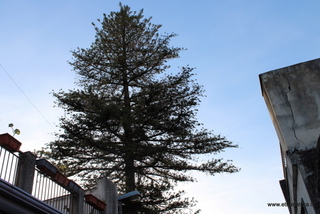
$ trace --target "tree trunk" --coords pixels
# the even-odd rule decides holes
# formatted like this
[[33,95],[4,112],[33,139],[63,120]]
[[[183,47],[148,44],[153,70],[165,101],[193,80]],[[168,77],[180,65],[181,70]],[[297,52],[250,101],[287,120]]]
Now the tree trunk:
[[135,171],[134,162],[133,158],[129,158],[131,157],[125,159],[125,169],[126,185],[126,192],[136,191],[135,190]]
[[[127,193],[135,190],[135,174],[134,159],[132,158],[126,158],[125,161],[125,168],[126,186],[126,191]],[[126,212],[124,213],[131,214],[136,214],[138,213],[136,207],[135,208],[134,204],[127,204],[126,207]]]

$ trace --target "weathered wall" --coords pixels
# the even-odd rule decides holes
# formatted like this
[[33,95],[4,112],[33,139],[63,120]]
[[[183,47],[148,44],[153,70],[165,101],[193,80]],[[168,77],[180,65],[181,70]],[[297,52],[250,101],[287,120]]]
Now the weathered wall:
[[107,205],[105,210],[101,213],[104,214],[118,214],[118,202],[117,197],[118,199],[117,189],[115,185],[115,184],[105,177],[104,177],[97,179],[97,188],[90,190],[88,190],[87,189],[86,194],[93,194],[101,200],[105,202],[106,202]]
[[298,64],[264,73],[260,75],[260,80],[263,94],[281,144],[283,150],[285,151],[289,149],[307,149],[315,147],[320,133],[320,59],[314,60]]

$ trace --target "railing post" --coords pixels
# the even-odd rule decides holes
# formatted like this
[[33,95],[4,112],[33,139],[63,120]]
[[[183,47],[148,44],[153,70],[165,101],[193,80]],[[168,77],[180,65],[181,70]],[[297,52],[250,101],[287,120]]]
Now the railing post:
[[16,186],[25,191],[31,194],[32,192],[33,183],[35,171],[36,157],[35,155],[30,152],[23,152],[25,153],[20,152],[16,178],[15,182],[15,186]]
[[82,190],[78,193],[73,194],[72,199],[72,213],[81,214],[85,213],[83,212],[84,204],[84,197],[85,193],[84,190]]

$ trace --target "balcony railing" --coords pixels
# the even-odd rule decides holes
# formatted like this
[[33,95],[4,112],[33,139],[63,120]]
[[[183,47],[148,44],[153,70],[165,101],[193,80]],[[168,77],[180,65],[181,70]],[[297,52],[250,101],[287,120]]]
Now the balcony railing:
[[15,183],[16,176],[19,159],[19,156],[9,151],[2,147],[0,147],[0,178],[14,185]]
[[47,176],[38,169],[36,169],[35,172],[33,187],[32,194],[35,197],[45,202],[51,206],[59,210],[64,213],[72,213],[72,193],[66,189],[67,188],[61,186]]
[[[0,134],[0,178],[9,183],[23,190],[36,200],[38,199],[44,202],[60,212],[60,213],[71,214],[101,214],[107,212],[104,212],[106,205],[105,203],[94,196],[90,194],[94,200],[88,200],[84,190],[77,184],[63,175],[59,170],[50,163],[43,159],[37,160],[35,155],[29,152],[24,153],[19,151],[19,147],[11,148],[8,142],[4,145]],[[14,138],[5,133],[6,140]]]

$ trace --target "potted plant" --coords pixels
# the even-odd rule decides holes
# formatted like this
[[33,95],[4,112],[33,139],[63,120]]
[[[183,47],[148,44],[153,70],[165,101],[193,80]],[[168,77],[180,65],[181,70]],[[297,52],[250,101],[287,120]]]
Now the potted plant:
[[10,127],[12,129],[13,135],[12,137],[9,133],[1,134],[0,137],[0,146],[4,147],[6,149],[11,152],[18,152],[20,150],[21,142],[20,142],[16,139],[14,137],[15,134],[19,135],[20,134],[20,130],[18,129],[14,129],[13,126],[15,126],[11,123],[7,126]]
[[36,161],[37,168],[42,172],[51,177],[55,176],[56,172],[57,174],[58,169],[53,165],[45,159],[40,159]]
[[105,210],[106,206],[106,202],[105,204],[104,202],[100,200],[99,199],[98,204],[96,208],[101,211]]
[[85,197],[85,201],[89,204],[91,205],[95,208],[101,211],[103,211],[105,209],[106,205],[107,204],[102,201],[98,199],[98,198],[91,194],[86,194]]
[[66,188],[66,189],[72,193],[74,193],[79,194],[82,190],[82,189],[77,183],[72,180],[70,180]]
[[94,195],[90,194],[86,194],[85,197],[85,201],[89,204],[93,206],[96,206],[98,203],[98,197],[97,199]]
[[52,177],[52,181],[53,180],[60,185],[64,187],[67,187],[68,185],[70,180],[63,174],[61,172],[57,171],[55,175]]

